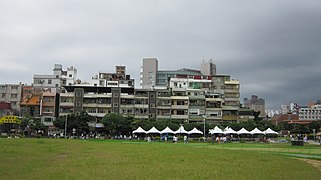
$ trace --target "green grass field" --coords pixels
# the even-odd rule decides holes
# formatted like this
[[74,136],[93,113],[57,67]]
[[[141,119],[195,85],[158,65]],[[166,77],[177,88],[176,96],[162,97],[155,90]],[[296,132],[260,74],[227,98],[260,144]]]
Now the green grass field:
[[175,144],[158,142],[149,143],[145,142],[98,140],[89,141],[65,139],[0,139],[0,179],[112,179],[321,179],[321,169],[296,157],[299,155],[304,155],[317,161],[317,165],[321,160],[321,148],[316,146],[293,147],[289,144],[234,143],[220,144],[192,143],[187,144],[179,143]]

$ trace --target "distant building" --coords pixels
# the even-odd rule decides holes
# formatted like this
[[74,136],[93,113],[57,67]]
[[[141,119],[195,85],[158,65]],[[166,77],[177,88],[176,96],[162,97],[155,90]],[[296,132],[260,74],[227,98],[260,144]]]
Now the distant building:
[[1,84],[0,87],[0,102],[6,102],[10,104],[12,110],[14,115],[20,115],[20,109],[21,93],[21,89],[23,85],[22,83],[17,83],[19,84]]
[[134,87],[135,83],[133,78],[132,80],[130,77],[131,76],[126,74],[126,66],[116,66],[116,72],[114,73],[110,73],[100,72],[92,78],[92,86],[105,87]]
[[321,104],[315,104],[308,107],[300,107],[299,110],[299,119],[302,120],[321,120]]
[[288,114],[290,111],[290,109],[288,105],[281,105],[281,114]]
[[34,74],[33,79],[33,86],[36,88],[47,88],[55,90],[57,92],[62,89],[63,86],[70,85],[68,86],[73,85],[76,83],[77,79],[77,69],[72,66],[68,67],[67,70],[63,70],[63,68],[61,64],[55,64],[54,66],[53,73],[52,75]]
[[258,98],[258,96],[254,95],[252,95],[251,99],[245,98],[244,99],[244,107],[246,107],[255,111],[259,111],[260,113],[259,117],[266,117],[265,110],[265,100],[262,98]]

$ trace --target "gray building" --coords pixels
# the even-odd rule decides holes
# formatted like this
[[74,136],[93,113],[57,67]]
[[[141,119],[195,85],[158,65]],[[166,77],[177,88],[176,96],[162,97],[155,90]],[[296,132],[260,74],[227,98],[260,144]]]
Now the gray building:
[[255,111],[259,111],[260,113],[259,117],[264,117],[266,116],[265,109],[265,100],[262,98],[258,98],[258,96],[254,95],[252,95],[251,98],[252,99],[244,98],[244,107],[251,109]]
[[12,108],[14,116],[15,115],[20,115],[20,108],[21,94],[21,90],[22,84],[20,83],[18,84],[1,84],[0,87],[0,102],[6,102],[11,104],[11,108]]
[[157,75],[158,69],[158,60],[155,58],[144,58],[143,60],[143,64],[141,68],[140,77],[140,86],[144,89],[148,89],[152,87],[156,86]]

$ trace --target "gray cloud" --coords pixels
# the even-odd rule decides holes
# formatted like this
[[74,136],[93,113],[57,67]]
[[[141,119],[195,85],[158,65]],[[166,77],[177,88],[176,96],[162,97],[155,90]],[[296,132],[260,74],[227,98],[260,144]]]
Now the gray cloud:
[[127,70],[138,82],[141,63],[143,57],[158,57],[160,69],[177,69],[182,67],[198,68],[203,59],[213,58],[220,74],[231,74],[233,78],[241,80],[241,98],[255,94],[266,99],[267,106],[276,109],[281,105],[293,101],[303,104],[311,100],[321,99],[320,89],[321,72],[320,67],[321,59],[321,2],[314,0],[304,1],[250,1],[188,1],[184,0],[154,2],[145,0],[131,1],[124,0],[118,1],[88,1],[84,0],[66,1],[53,0],[41,1],[14,1],[0,1],[0,83],[13,83],[21,81],[27,83],[31,83],[33,73],[50,73],[54,63],[61,63],[65,67],[73,65],[78,69],[79,77],[84,80],[88,80],[99,71],[114,71],[114,65],[127,65]]

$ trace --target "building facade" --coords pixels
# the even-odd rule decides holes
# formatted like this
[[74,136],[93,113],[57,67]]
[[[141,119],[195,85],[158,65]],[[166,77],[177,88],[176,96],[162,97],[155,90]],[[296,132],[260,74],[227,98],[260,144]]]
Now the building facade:
[[10,103],[11,107],[12,110],[14,115],[20,115],[20,109],[21,93],[21,89],[23,85],[24,84],[18,83],[20,84],[1,84],[0,87],[0,102],[5,102]]
[[77,78],[77,70],[75,67],[71,66],[66,69],[68,70],[63,70],[63,68],[61,64],[55,64],[53,70],[53,74],[49,75],[41,74],[34,74],[33,79],[33,87],[36,88],[47,88],[52,89],[57,91],[55,92],[59,92],[63,86],[76,84]]
[[265,100],[262,98],[258,98],[258,96],[254,95],[253,96],[252,94],[251,99],[244,98],[244,107],[246,107],[253,110],[258,111],[260,112],[259,117],[264,117],[262,118],[266,117],[265,110]]

